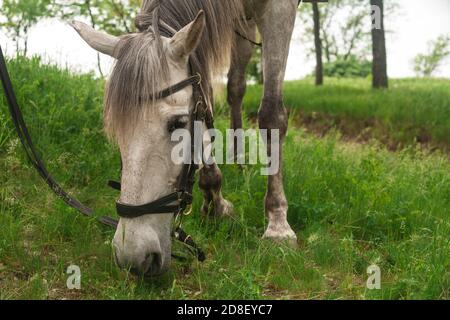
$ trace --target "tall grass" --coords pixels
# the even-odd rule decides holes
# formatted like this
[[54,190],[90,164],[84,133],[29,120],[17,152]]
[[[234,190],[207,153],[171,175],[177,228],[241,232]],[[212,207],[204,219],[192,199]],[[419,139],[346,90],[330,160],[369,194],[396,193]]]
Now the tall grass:
[[[411,144],[419,136],[424,134],[430,135],[432,140],[438,143],[450,144],[450,87],[450,80],[444,79],[411,79],[391,80],[391,86],[389,90],[371,90],[370,80],[360,79],[326,79],[324,87],[315,87],[311,79],[298,81],[286,82],[284,94],[286,107],[290,108],[292,114],[302,112],[307,114],[320,113],[334,117],[336,123],[343,120],[358,121],[374,120],[380,123],[385,131],[391,136],[397,140]],[[262,91],[261,86],[250,86],[244,102],[245,108],[248,114],[255,115],[259,107]]]
[[[276,298],[287,299],[379,299],[449,299],[450,235],[450,165],[445,154],[429,154],[414,148],[394,153],[375,143],[364,145],[342,142],[336,132],[320,138],[307,134],[301,129],[291,129],[286,142],[284,175],[287,196],[289,200],[289,219],[299,238],[299,249],[273,245],[260,239],[266,226],[263,205],[265,181],[255,166],[223,166],[225,196],[235,204],[236,221],[203,219],[197,214],[186,220],[185,228],[191,232],[207,253],[207,261],[201,264],[193,260],[185,263],[174,261],[171,272],[161,278],[149,280],[138,279],[115,268],[111,248],[112,231],[97,224],[95,220],[80,217],[52,194],[27,162],[12,129],[4,99],[0,98],[0,137],[4,137],[0,149],[0,299],[24,298],[125,299],[234,299]],[[41,65],[39,60],[9,60],[14,83],[33,136],[51,171],[69,191],[94,208],[97,215],[114,215],[114,203],[118,194],[104,186],[106,181],[119,175],[118,151],[109,146],[103,136],[101,121],[102,82],[89,75],[74,75],[51,66]],[[72,264],[80,266],[82,273],[82,290],[72,292],[66,288],[66,268]],[[376,263],[382,270],[382,290],[366,290],[366,268]],[[200,192],[195,190],[194,212],[199,212],[201,197]],[[228,119],[220,115],[216,125],[223,130],[228,126]],[[435,89],[430,89],[424,96],[435,96]]]

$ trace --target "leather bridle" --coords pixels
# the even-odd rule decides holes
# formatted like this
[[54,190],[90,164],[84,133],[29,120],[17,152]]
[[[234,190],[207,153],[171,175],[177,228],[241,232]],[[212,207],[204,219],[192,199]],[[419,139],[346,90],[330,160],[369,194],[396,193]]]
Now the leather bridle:
[[[194,161],[195,144],[194,129],[195,122],[201,122],[205,124],[208,129],[214,129],[212,113],[205,100],[205,96],[203,92],[201,75],[198,73],[156,94],[156,99],[164,99],[180,91],[189,86],[193,86],[193,94],[194,106],[190,115],[191,153],[192,158],[191,162],[183,165],[182,171],[178,179],[178,185],[176,191],[172,193],[146,204],[137,206],[125,204],[118,202],[116,204],[117,214],[123,218],[131,219],[149,215],[168,214],[174,214],[175,226],[174,230],[172,234],[175,238],[183,242],[192,248],[200,261],[204,261],[205,257],[204,254],[193,241],[181,228],[181,223],[183,215],[188,215],[192,209],[193,195],[193,187],[195,183],[195,174],[199,167]],[[121,190],[120,182],[110,181],[109,186],[117,190]],[[190,66],[191,71],[193,66]]]
[[[178,185],[176,191],[149,203],[137,206],[123,204],[119,202],[116,203],[117,214],[121,217],[130,219],[153,214],[167,214],[172,213],[176,215],[184,212],[193,201],[192,192],[194,182],[194,176],[198,166],[193,162],[184,164],[180,175],[178,179]],[[193,122],[198,121],[204,121],[204,117],[201,116],[201,109],[204,105],[204,99],[202,94],[194,94],[199,91],[201,83],[201,76],[197,74],[156,94],[156,99],[164,99],[180,91],[189,86],[193,86],[195,106],[190,116],[191,128],[191,147],[194,148],[193,131]],[[116,182],[110,181],[109,185],[114,188],[120,190],[121,188],[120,184]]]

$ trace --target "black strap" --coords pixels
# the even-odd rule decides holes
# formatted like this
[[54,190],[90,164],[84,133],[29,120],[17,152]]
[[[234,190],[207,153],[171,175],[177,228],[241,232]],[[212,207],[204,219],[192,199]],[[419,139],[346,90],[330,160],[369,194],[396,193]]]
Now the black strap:
[[118,224],[118,220],[115,219],[107,216],[106,216],[99,218],[99,220],[102,224],[110,227],[114,229],[114,230],[117,229]]
[[92,209],[84,205],[76,199],[70,196],[55,180],[48,171],[37,151],[34,145],[25,122],[14,92],[7,68],[5,59],[1,47],[0,48],[0,75],[12,120],[19,138],[29,160],[43,179],[58,197],[62,199],[67,204],[85,216],[92,216]]
[[[138,206],[122,204],[118,202],[116,204],[117,213],[122,217],[127,218],[135,218],[144,215],[153,214],[157,214],[178,213],[181,209],[179,203],[181,196],[178,192],[175,192],[150,203],[143,205]],[[178,204],[172,204],[176,202]]]
[[108,180],[108,186],[118,191],[121,191],[121,183],[118,183],[120,182],[110,180],[109,182]]
[[252,40],[248,37],[239,32],[240,31],[235,30],[235,32],[238,36],[254,45],[260,47],[262,47],[263,43],[261,42],[258,43],[258,42]]
[[174,233],[174,238],[188,246],[188,247],[191,251],[193,255],[195,255],[200,262],[204,262],[206,258],[205,254],[197,245],[193,240],[191,236],[186,233],[185,231],[180,228],[177,228]]
[[[201,82],[201,78],[200,74],[196,74],[170,87],[163,90],[156,94],[155,99],[157,100],[166,98],[176,93],[189,86],[202,83]],[[149,98],[153,100],[153,97]]]

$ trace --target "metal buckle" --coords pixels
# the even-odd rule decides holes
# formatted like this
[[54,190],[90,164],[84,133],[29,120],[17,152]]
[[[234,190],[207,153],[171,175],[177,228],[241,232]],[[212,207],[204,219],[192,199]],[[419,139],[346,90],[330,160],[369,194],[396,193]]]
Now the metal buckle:
[[194,107],[193,113],[194,117],[198,114],[199,106],[200,104],[201,106],[202,102],[200,99],[199,101],[197,101]]
[[198,73],[196,74],[199,80],[198,79],[197,85],[201,85],[202,81],[202,77],[200,73],[196,72]]
[[190,239],[192,242],[192,236],[191,235],[187,235],[185,240],[184,241],[183,240],[184,244],[189,245],[188,242]]
[[205,121],[205,111],[203,107],[204,103],[203,100],[198,100],[200,101],[197,101],[195,109],[195,116],[199,119],[195,119],[198,120]]
[[193,209],[193,205],[191,204],[189,205],[188,205],[182,214],[184,215],[182,216],[188,216],[192,214]]
[[179,200],[181,206],[183,206],[185,204],[187,205],[183,208],[180,208],[180,211],[179,211],[177,216],[181,216],[180,215],[184,216],[188,216],[192,213],[193,207],[192,209],[192,204],[193,196],[190,194],[189,193],[180,191],[178,194],[178,202]]
[[[178,214],[175,216],[174,223],[174,227],[175,225],[174,230],[178,230],[177,229],[177,228],[181,228],[182,224],[182,219],[183,215],[182,214]],[[174,231],[175,236],[176,234],[176,232]]]

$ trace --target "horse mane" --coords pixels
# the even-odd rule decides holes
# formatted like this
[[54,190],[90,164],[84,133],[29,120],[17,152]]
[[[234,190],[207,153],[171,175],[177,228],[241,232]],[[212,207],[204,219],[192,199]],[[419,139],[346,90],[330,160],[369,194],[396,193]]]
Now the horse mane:
[[145,108],[154,103],[153,99],[159,91],[169,86],[168,80],[169,68],[161,37],[172,37],[175,33],[194,20],[196,16],[202,9],[205,13],[206,21],[206,27],[201,40],[196,50],[190,55],[190,62],[193,73],[200,73],[203,80],[202,84],[207,100],[212,104],[212,82],[215,77],[222,73],[228,64],[234,45],[233,39],[237,25],[243,22],[244,10],[241,0],[144,0],[139,14],[136,18],[135,22],[138,33],[123,36],[117,48],[117,60],[106,88],[105,96],[104,115],[105,129],[109,137],[117,139],[124,136],[129,129],[134,127],[135,123]]

